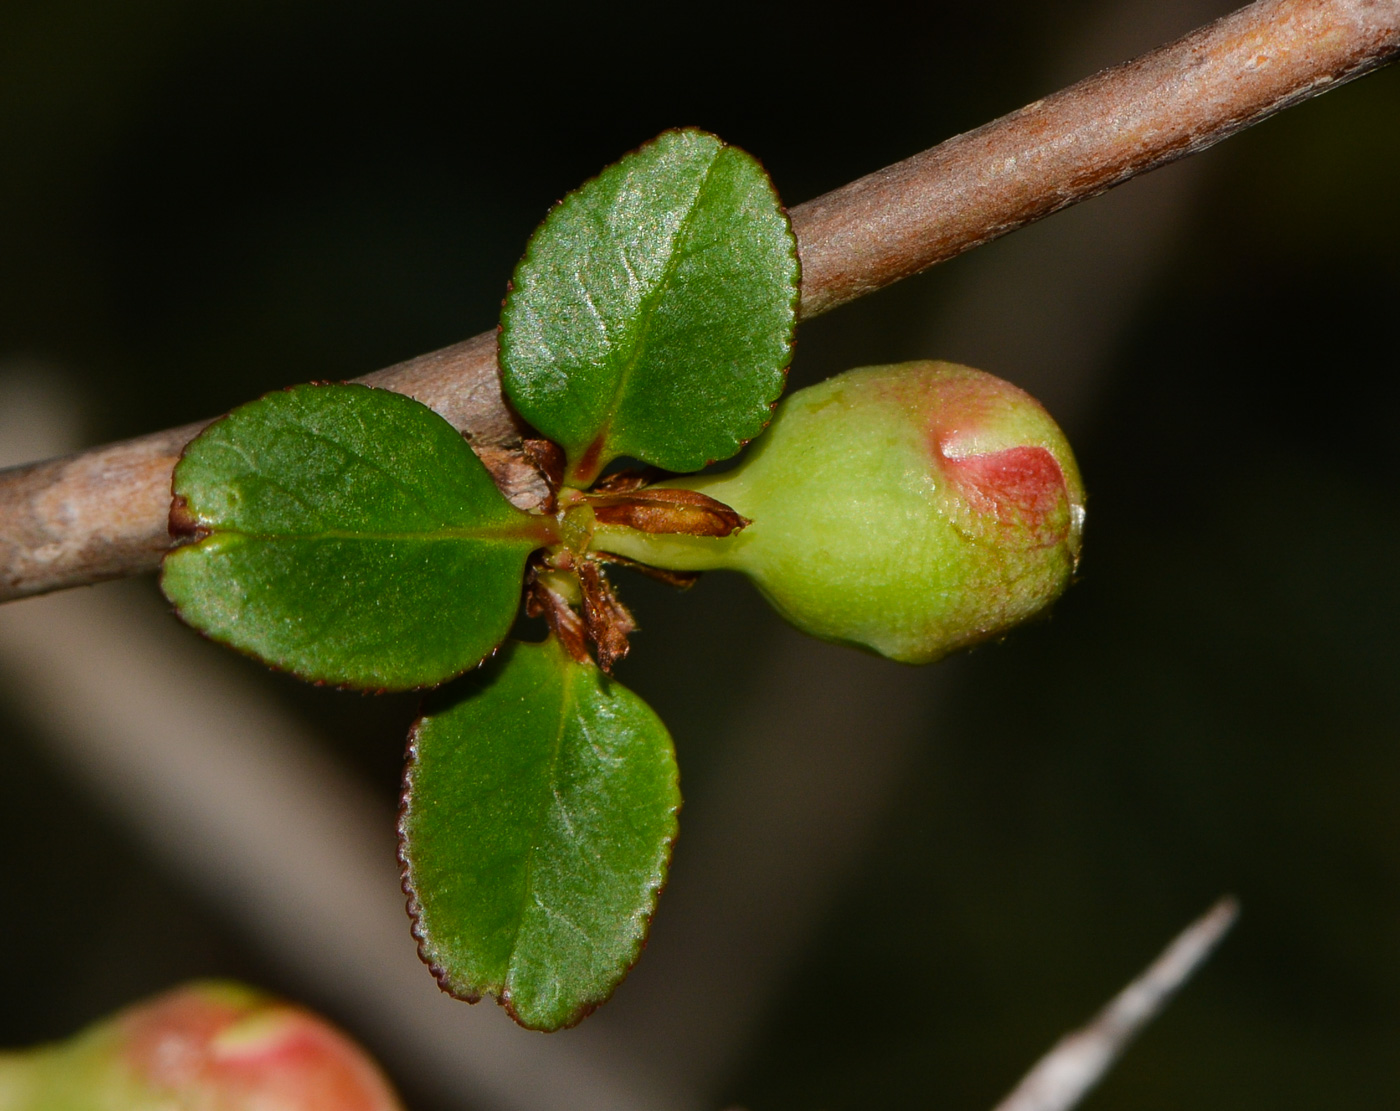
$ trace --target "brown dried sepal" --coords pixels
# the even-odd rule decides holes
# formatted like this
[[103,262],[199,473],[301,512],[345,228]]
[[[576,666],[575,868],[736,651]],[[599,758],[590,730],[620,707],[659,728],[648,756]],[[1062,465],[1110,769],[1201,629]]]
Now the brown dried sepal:
[[599,665],[605,673],[610,673],[614,664],[628,654],[629,648],[628,634],[636,630],[637,625],[629,610],[618,600],[600,565],[595,560],[582,560],[577,569],[583,595],[583,622],[588,638],[594,645]]
[[533,566],[528,574],[525,595],[525,611],[528,616],[544,618],[552,634],[558,638],[573,659],[580,664],[590,661],[588,649],[588,634],[583,620],[564,597],[540,581]]
[[613,553],[602,551],[595,551],[591,556],[598,561],[625,567],[645,576],[680,590],[688,590],[701,578],[701,572],[674,571],[657,567]]
[[593,494],[624,494],[643,488],[665,476],[665,472],[650,468],[645,470],[630,469],[614,472],[599,479],[591,488]]
[[725,537],[746,527],[750,521],[725,504],[698,492],[688,490],[648,488],[622,493],[594,493],[587,496],[598,524],[624,526],[654,534],[680,534],[708,537]]

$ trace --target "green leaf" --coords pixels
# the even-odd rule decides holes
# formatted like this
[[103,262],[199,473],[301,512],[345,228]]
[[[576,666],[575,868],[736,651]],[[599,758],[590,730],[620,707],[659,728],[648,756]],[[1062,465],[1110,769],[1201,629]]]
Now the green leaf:
[[573,1024],[606,999],[638,957],[665,876],[680,802],[672,742],[662,722],[640,698],[589,664],[576,664],[553,639],[540,645],[510,643],[497,661],[440,695],[412,733],[400,832],[400,852],[422,957],[446,990],[472,1002],[487,994],[500,1000],[518,1022],[532,1029],[551,1030]]
[[204,431],[187,448],[175,472],[173,521],[201,539],[166,556],[161,586],[185,620],[214,638],[306,679],[369,689],[402,689],[437,684],[472,667],[503,641],[517,613],[525,561],[530,551],[552,540],[548,521],[519,512],[505,500],[460,434],[426,406],[396,393],[355,385],[309,385],[281,391],[240,407]]
[[796,247],[786,215],[764,170],[752,156],[703,131],[669,131],[613,165],[562,201],[536,231],[514,276],[502,315],[501,362],[506,390],[520,415],[567,451],[570,482],[587,486],[607,462],[622,454],[675,471],[692,471],[732,455],[763,429],[783,388],[791,353],[800,275]]

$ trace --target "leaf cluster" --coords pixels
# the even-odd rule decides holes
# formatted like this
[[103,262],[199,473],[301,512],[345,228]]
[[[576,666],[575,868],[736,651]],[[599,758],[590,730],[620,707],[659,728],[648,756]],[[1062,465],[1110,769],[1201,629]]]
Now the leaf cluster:
[[[184,619],[211,637],[310,681],[369,691],[437,687],[412,732],[400,831],[400,856],[420,951],[445,989],[468,1000],[492,994],[524,1025],[547,1031],[574,1023],[611,993],[638,955],[666,873],[680,800],[672,741],[656,714],[609,675],[636,625],[608,581],[603,556],[588,545],[598,520],[659,534],[726,535],[749,522],[700,493],[650,489],[651,474],[605,472],[624,458],[664,471],[689,472],[732,455],[763,429],[782,390],[791,353],[799,279],[795,242],[772,183],[754,158],[705,132],[678,129],[626,156],[558,204],[535,232],[514,274],[500,322],[500,366],[510,402],[545,438],[533,449],[553,493],[552,504],[528,513],[507,502],[465,440],[443,419],[411,398],[363,386],[312,384],[270,394],[217,421],[189,446],[175,472],[171,530],[185,542],[165,559],[161,585]],[[543,643],[506,642],[524,600],[525,613],[544,618],[550,633]]]

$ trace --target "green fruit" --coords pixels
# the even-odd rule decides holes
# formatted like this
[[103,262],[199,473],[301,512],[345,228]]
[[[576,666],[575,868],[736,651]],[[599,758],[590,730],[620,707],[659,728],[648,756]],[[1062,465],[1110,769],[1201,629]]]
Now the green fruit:
[[1083,485],[1066,439],[1042,407],[1022,390],[983,372],[948,363],[926,361],[853,370],[792,395],[780,406],[769,429],[738,468],[726,474],[683,478],[662,485],[699,491],[731,506],[753,524],[725,538],[650,535],[614,526],[598,527],[594,547],[672,570],[730,569],[745,572],[792,624],[822,639],[853,644],[906,663],[925,663],[1003,632],[1044,608],[1068,586],[1079,556],[1084,514]]
[[64,1042],[0,1055],[0,1107],[6,1111],[404,1111],[377,1066],[360,1047],[316,1015],[235,984],[207,982],[188,985],[126,1009],[90,1027]]

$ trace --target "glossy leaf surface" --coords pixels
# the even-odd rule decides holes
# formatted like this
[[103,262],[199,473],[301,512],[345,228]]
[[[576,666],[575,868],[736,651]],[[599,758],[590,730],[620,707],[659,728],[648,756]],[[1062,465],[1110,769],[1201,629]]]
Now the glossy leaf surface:
[[756,159],[703,131],[669,131],[613,165],[562,201],[537,229],[518,268],[502,316],[501,359],[506,388],[519,413],[568,452],[570,481],[585,486],[609,460],[622,454],[675,471],[692,471],[731,455],[763,429],[784,386],[795,321],[799,274],[795,241],[772,184]]
[[550,538],[543,522],[511,507],[459,433],[430,409],[400,394],[356,385],[304,386],[267,395],[215,423],[188,446],[175,472],[176,510],[172,519],[200,539],[166,556],[161,585],[184,619],[211,636],[303,678],[369,689],[401,689],[437,684],[475,665],[504,639],[517,613],[525,557]]
[[441,694],[414,729],[399,844],[422,956],[445,988],[461,998],[497,997],[527,1027],[549,1031],[574,1023],[607,998],[639,955],[668,863],[680,801],[673,747],[665,727],[644,701],[590,664],[576,664],[554,640],[537,645],[511,642],[496,661]]

